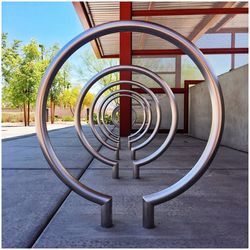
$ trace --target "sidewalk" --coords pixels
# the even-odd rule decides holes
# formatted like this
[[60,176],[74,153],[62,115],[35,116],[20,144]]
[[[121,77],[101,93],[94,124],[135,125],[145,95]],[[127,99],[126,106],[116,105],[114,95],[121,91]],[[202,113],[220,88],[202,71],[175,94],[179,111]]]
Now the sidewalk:
[[[36,133],[36,129],[34,124],[32,124],[29,126],[24,127],[23,123],[2,123],[1,129],[2,139],[6,139],[15,138],[15,137],[31,135]],[[57,129],[65,128],[70,126],[74,126],[74,123],[72,122],[59,122],[61,123],[57,123],[53,124],[47,123],[47,127],[49,131]]]
[[[218,153],[206,174],[189,190],[175,199],[156,207],[155,212],[156,228],[148,230],[142,227],[142,195],[154,192],[170,185],[183,176],[198,159],[205,146],[205,142],[182,135],[177,135],[168,151],[152,163],[142,167],[140,180],[132,179],[132,172],[131,163],[126,141],[122,140],[120,180],[111,179],[111,168],[92,158],[81,145],[73,128],[67,128],[50,132],[52,143],[59,157],[71,173],[78,178],[85,184],[99,191],[113,196],[113,217],[114,227],[107,229],[100,227],[100,207],[84,199],[67,188],[55,175],[50,169],[41,152],[35,136],[3,142],[3,195],[2,199],[3,215],[3,247],[69,248],[100,247],[142,247],[146,248],[189,247],[239,247],[247,247],[248,241],[248,154],[220,146]],[[161,144],[165,135],[161,133],[153,143],[137,155],[139,158],[149,153]],[[100,146],[88,127],[84,127],[92,144],[97,150]],[[107,156],[115,156],[113,152],[102,147],[100,152]]]

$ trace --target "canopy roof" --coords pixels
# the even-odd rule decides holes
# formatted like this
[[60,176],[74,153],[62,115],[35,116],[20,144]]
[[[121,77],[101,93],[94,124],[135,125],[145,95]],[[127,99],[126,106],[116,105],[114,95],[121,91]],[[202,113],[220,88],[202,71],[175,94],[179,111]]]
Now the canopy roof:
[[[249,7],[247,2],[132,2],[132,20],[141,20],[153,22],[161,24],[175,30],[194,42],[198,40],[204,33],[225,32],[246,32],[248,27],[248,15],[244,14],[237,14]],[[118,20],[120,19],[120,6],[119,2],[73,2],[75,8],[85,30],[86,29],[107,22]],[[175,46],[156,37],[150,35],[139,33],[133,33],[132,40],[133,50],[177,49]],[[101,37],[91,43],[97,57],[109,57],[119,54],[119,34],[117,33]],[[225,12],[231,14],[224,14]]]

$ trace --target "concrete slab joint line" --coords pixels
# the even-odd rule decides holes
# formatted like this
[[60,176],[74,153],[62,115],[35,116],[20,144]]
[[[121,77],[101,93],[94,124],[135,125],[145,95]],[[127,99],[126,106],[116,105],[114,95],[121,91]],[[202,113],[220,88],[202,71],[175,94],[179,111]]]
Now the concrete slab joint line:
[[[131,157],[133,161],[133,177],[137,180],[140,176],[139,171],[141,167],[154,161],[166,151],[172,142],[177,129],[178,119],[178,112],[175,97],[171,89],[166,82],[153,72],[145,68],[131,65],[118,65],[103,70],[90,79],[83,88],[77,100],[75,115],[75,126],[79,140],[92,156],[103,163],[112,167],[112,175],[113,179],[119,179],[120,135],[111,131],[104,126],[105,118],[106,103],[111,101],[116,98],[131,98],[140,103],[144,114],[144,119],[142,125],[137,132],[128,136],[128,148],[131,149]],[[112,196],[92,189],[75,178],[67,171],[64,165],[58,158],[54,151],[49,139],[46,126],[45,111],[49,90],[56,74],[67,59],[78,49],[92,40],[110,34],[118,32],[139,32],[153,35],[172,43],[183,51],[192,58],[208,83],[208,88],[212,106],[212,123],[208,140],[205,148],[200,157],[193,167],[187,174],[174,184],[155,193],[148,194],[143,196],[143,227],[147,228],[151,228],[155,227],[154,218],[154,207],[170,200],[176,197],[190,188],[205,173],[216,154],[222,135],[224,120],[224,107],[223,98],[219,82],[213,71],[206,61],[204,55],[194,44],[184,37],[176,32],[166,27],[152,23],[140,21],[115,21],[99,25],[88,30],[73,39],[64,47],[60,50],[46,71],[40,85],[37,99],[36,122],[38,139],[43,152],[49,164],[59,178],[70,188],[76,193],[84,198],[101,206],[101,223],[102,227],[112,227],[113,223],[112,218]],[[141,83],[127,80],[123,80],[111,83],[99,91],[91,105],[90,110],[90,127],[94,135],[101,144],[110,150],[115,151],[115,158],[104,155],[99,152],[89,143],[87,138],[83,131],[81,124],[81,109],[86,95],[91,87],[99,80],[107,75],[116,72],[125,72],[129,73],[134,72],[146,75],[159,84],[169,99],[171,109],[172,121],[169,133],[162,144],[153,152],[141,159],[137,159],[136,152],[148,145],[155,138],[160,127],[161,119],[161,108],[158,100],[151,90]],[[150,128],[152,116],[151,108],[147,100],[133,90],[127,89],[122,89],[112,92],[100,105],[97,111],[97,126],[94,125],[94,110],[98,100],[104,92],[114,86],[130,86],[134,85],[142,89],[149,94],[155,104],[157,116],[156,124],[152,133],[141,143],[133,147],[133,143],[139,141],[146,133]]]
[[[46,223],[43,224],[38,231],[34,237],[33,241],[29,244],[31,245],[27,247],[31,248],[34,247],[36,243],[49,225],[50,223],[56,215],[72,191],[72,190],[69,189],[62,198],[61,200],[55,208],[48,217]],[[94,159],[94,157],[92,157],[89,162],[77,178],[79,180],[80,180],[86,171],[92,163]],[[100,151],[101,147],[102,149],[102,145],[101,143],[97,149],[97,151]]]
[[[205,142],[185,135],[177,135],[169,149],[160,159],[145,167],[141,181],[131,181],[131,167],[128,160],[130,155],[126,139],[121,138],[121,150],[120,167],[122,176],[120,180],[110,179],[110,168],[94,159],[80,180],[100,190],[104,190],[112,195],[114,202],[114,215],[115,227],[106,230],[99,227],[99,214],[98,207],[71,192],[58,211],[57,207],[67,190],[54,175],[47,164],[41,165],[37,158],[43,160],[43,155],[34,156],[34,151],[30,152],[28,146],[39,152],[37,141],[35,136],[3,143],[2,198],[2,247],[7,248],[20,248],[32,246],[36,248],[63,248],[108,247],[112,248],[123,247],[143,248],[168,247],[199,247],[246,248],[248,243],[248,223],[247,219],[248,209],[248,182],[247,178],[248,170],[248,154],[226,147],[220,147],[216,157],[208,171],[200,182],[182,196],[158,207],[156,217],[157,228],[151,231],[141,230],[141,201],[140,203],[142,193],[149,193],[164,187],[168,183],[172,183],[183,176],[190,168],[202,152]],[[49,134],[55,149],[66,139],[71,145],[78,145],[80,154],[86,155],[86,149],[81,154],[82,148],[72,128]],[[61,155],[63,161],[71,155],[69,163],[75,168],[69,170],[78,178],[82,172],[84,157],[78,157],[77,162],[72,148],[68,149],[66,143]],[[138,157],[152,150],[162,142],[162,134],[156,137],[154,143],[149,145],[149,147],[138,153]],[[102,146],[101,154],[112,156],[112,151]],[[38,237],[36,232],[40,229],[42,224],[47,226]],[[49,215],[53,213],[55,207],[56,213],[48,222]],[[88,135],[93,138],[89,128],[85,126]],[[15,153],[13,158],[13,150],[18,150],[19,153]],[[96,146],[101,145],[95,139]],[[33,158],[25,158],[31,154]],[[21,168],[27,165],[27,170]],[[36,239],[34,245],[32,239]],[[26,148],[22,148],[25,143]]]

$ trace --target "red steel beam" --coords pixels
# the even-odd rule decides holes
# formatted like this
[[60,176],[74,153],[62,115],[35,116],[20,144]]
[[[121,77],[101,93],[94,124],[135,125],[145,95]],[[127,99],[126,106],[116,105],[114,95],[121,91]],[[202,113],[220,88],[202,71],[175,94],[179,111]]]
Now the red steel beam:
[[[127,97],[121,97],[120,100],[120,136],[124,137],[129,135],[131,131],[132,119],[132,106],[131,99]],[[120,35],[120,65],[131,65],[132,63],[132,33],[130,32],[121,32]],[[132,2],[120,2],[120,20],[132,20]],[[120,80],[132,80],[132,72],[126,71],[122,72],[120,72]],[[120,89],[127,89],[127,90],[131,89],[131,85],[120,85]]]
[[[184,88],[171,88],[172,92],[178,94],[184,94],[185,90]],[[161,88],[150,88],[151,91],[156,94],[163,94],[165,93],[163,89]],[[132,88],[132,90],[138,93],[142,94],[146,93],[143,89],[139,88]]]
[[136,10],[132,12],[133,17],[134,16],[168,16],[187,15],[213,15],[220,14],[218,15],[225,14],[248,14],[248,8],[212,8],[204,9],[206,8],[202,9],[175,9],[155,10]]
[[[155,56],[178,55],[182,55],[186,54],[181,50],[179,49],[169,49],[165,50],[133,50],[132,53],[133,56]],[[200,49],[203,54],[248,54],[248,48],[202,48]],[[101,58],[119,58],[119,54],[113,54],[109,55],[106,55]]]
[[[136,50],[132,51],[132,55],[136,56],[149,55],[183,55],[186,53],[179,49],[169,49],[167,50]],[[199,49],[201,50],[203,54],[243,54],[248,53],[248,48],[203,48]]]

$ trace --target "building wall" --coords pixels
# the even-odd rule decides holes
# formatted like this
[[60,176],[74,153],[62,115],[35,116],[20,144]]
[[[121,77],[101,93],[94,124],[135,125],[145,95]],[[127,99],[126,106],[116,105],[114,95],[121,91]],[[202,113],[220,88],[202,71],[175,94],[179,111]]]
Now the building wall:
[[[243,151],[248,151],[248,65],[246,65],[226,73],[219,76],[219,80],[221,85],[224,98],[225,108],[225,123],[222,141],[222,145],[228,146]],[[190,88],[190,91],[189,130],[190,135],[198,138],[207,140],[209,135],[211,123],[211,103],[206,81]]]
[[[156,95],[160,103],[161,108],[162,112],[162,119],[160,129],[169,129],[171,124],[172,117],[171,116],[171,110],[170,106],[169,99],[165,94],[158,94]],[[179,114],[178,129],[183,129],[184,127],[184,95],[182,94],[175,94],[175,96],[177,104]],[[153,129],[155,125],[156,121],[156,118],[155,105],[153,101],[150,101],[150,102],[152,109],[152,122],[151,129]],[[134,103],[133,101],[133,109],[138,110],[137,113],[137,122],[141,123],[143,119],[143,116],[141,110],[139,106],[134,106],[135,101]],[[149,100],[150,100],[149,95],[142,95],[144,96]]]

